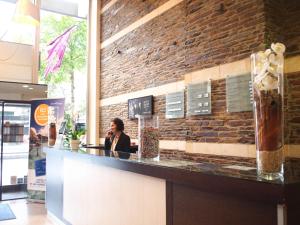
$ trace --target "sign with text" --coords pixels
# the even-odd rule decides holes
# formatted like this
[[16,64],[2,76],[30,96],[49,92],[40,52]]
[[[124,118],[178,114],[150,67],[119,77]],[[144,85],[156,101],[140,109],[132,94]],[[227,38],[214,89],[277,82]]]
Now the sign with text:
[[166,118],[169,119],[180,118],[184,118],[184,91],[180,91],[180,92],[171,93],[166,95]]
[[189,84],[187,88],[187,114],[188,116],[199,115],[204,115],[211,114],[211,81],[206,81],[208,82],[204,82],[195,84]]
[[235,112],[252,111],[252,91],[251,74],[243,74],[245,75],[233,76],[228,76],[226,79],[226,96],[227,112]]
[[[59,128],[64,119],[64,99],[43,99],[39,100],[33,100],[31,106],[30,136],[29,149],[29,158],[28,181],[28,199],[38,201],[45,201],[46,181],[46,156],[43,150],[43,146],[53,146],[58,145],[58,142],[55,137],[57,132],[56,127]],[[56,134],[51,134],[54,132]]]

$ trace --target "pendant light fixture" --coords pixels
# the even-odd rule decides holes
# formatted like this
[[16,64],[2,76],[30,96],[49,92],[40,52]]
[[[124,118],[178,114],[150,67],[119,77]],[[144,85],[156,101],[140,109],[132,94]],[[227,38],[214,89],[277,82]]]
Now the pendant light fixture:
[[13,19],[15,22],[25,24],[37,26],[39,24],[40,20],[40,9],[34,4],[29,0],[18,0],[16,4],[16,9],[15,14]]

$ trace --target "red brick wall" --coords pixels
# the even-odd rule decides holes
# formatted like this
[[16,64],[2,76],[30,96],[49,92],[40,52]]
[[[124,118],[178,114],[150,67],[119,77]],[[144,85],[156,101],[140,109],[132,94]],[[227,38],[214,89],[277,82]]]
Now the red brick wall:
[[266,32],[265,39],[269,46],[271,42],[284,42],[287,46],[287,55],[294,54],[300,54],[300,22],[299,18],[300,12],[300,0],[265,0],[266,28]]
[[149,13],[167,1],[168,0],[149,0],[145,1],[139,0],[118,0],[115,4],[106,11],[102,16],[102,40],[105,40],[128,26],[145,15]]
[[[299,33],[289,28],[288,34],[282,29],[286,22],[275,16],[271,13],[278,10],[292,16],[288,20],[293,23],[295,27],[299,27],[299,18],[296,20],[298,1],[289,1],[287,8],[291,12],[282,10],[279,3],[272,5],[272,1],[266,0],[243,0],[239,1],[231,0],[213,0],[209,1],[197,0],[186,0],[121,38],[101,51],[101,99],[181,80],[189,72],[230,62],[249,57],[251,53],[263,47],[267,42],[282,39],[289,40],[289,50],[299,48]],[[165,96],[155,97],[154,110],[160,117],[161,139],[168,140],[186,140],[200,142],[235,143],[254,144],[253,116],[251,112],[233,113],[226,113],[225,80],[212,81],[212,115],[206,116],[196,116],[183,119],[165,120]],[[166,1],[156,1],[118,0],[116,4],[102,15],[102,34],[105,40],[143,16]],[[286,114],[286,119],[287,128],[286,139],[288,143],[299,144],[300,130],[299,101],[299,74],[291,74],[287,83],[288,90],[286,101],[289,107]],[[124,119],[126,126],[126,132],[133,138],[137,138],[137,121],[127,120],[127,103],[101,107],[101,128],[100,137],[104,137],[111,118],[118,117]],[[272,32],[269,40],[266,36],[267,31]],[[220,8],[220,3],[224,3],[224,9]]]
[[286,10],[285,19],[285,24],[283,28],[283,32],[285,36],[285,42],[288,46],[288,52],[290,53],[297,54],[295,53],[300,54],[300,21],[299,17],[300,13],[300,1],[298,0],[286,0],[285,3]]
[[[183,75],[190,71],[192,71],[242,59],[249,56],[253,50],[257,48],[264,40],[264,17],[263,4],[261,0],[226,1],[224,13],[218,10],[222,1],[218,0],[206,1],[194,0],[183,2],[118,40],[104,49],[101,54],[101,67],[102,71],[101,78],[101,98],[105,98],[150,87],[153,87],[183,79]],[[139,8],[143,1],[139,1],[136,7]],[[103,19],[103,27],[106,20],[104,14]],[[117,2],[122,2],[125,0],[120,0]]]
[[112,0],[101,0],[101,2],[102,8]]
[[[182,80],[185,73],[185,60],[184,27],[185,15],[183,2],[166,13],[154,19],[105,48],[101,53],[102,60],[101,61],[101,98],[105,98],[134,91],[149,87],[152,87],[180,80]],[[176,45],[173,44],[177,41]]]
[[[253,116],[251,112],[233,113],[226,113],[225,84],[224,80],[212,82],[212,98],[213,102],[212,109],[212,115],[206,116],[196,116],[188,117],[185,119],[165,119],[165,96],[159,96],[154,98],[154,106],[155,104],[154,112],[159,115],[160,121],[161,140],[183,140],[199,142],[237,143],[243,143],[254,144]],[[122,104],[102,107],[101,112],[101,131],[100,136],[105,136],[105,131],[109,126],[112,115],[124,119],[126,124],[125,132],[129,134],[133,138],[137,138],[137,120],[128,120],[127,103],[120,103]]]
[[300,144],[300,72],[296,72],[298,73],[293,73],[288,75],[286,80],[285,83],[285,91],[286,103],[285,112],[286,110],[285,117],[285,122],[286,126],[285,135],[286,136],[285,141],[288,144]]
[[[253,51],[258,49],[260,44],[264,42],[264,29],[265,25],[264,12],[264,5],[262,0],[243,0],[239,1],[231,0],[226,1],[214,0],[209,1],[197,0],[190,0],[186,2],[185,44],[186,48],[186,62],[188,69],[192,71],[234,61],[248,57]],[[224,2],[224,11],[220,11],[220,4]]]
[[269,48],[271,43],[274,42],[280,42],[284,43],[284,39],[285,39],[283,30],[284,30],[285,23],[284,23],[286,16],[285,4],[284,0],[265,0],[265,4],[266,24],[266,30],[265,37],[266,47]]

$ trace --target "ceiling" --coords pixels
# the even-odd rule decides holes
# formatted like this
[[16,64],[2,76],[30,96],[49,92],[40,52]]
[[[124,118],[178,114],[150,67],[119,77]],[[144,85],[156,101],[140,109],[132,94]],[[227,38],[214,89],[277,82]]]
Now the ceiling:
[[[87,17],[88,5],[88,1],[86,0],[41,0],[41,9],[47,11],[54,12],[60,14],[76,17],[81,18],[85,18]],[[16,0],[0,0],[1,1],[9,2],[12,3],[16,3]]]
[[0,100],[22,100],[26,101],[34,99],[42,98],[46,98],[47,96],[47,92],[48,88],[47,85],[28,84],[26,83],[5,82],[0,81]]

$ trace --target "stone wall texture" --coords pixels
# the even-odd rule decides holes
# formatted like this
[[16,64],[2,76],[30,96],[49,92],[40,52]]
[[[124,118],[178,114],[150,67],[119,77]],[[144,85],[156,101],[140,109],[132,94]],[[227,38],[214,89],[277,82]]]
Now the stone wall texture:
[[106,11],[102,17],[102,40],[105,40],[128,26],[152,11],[163,4],[168,0],[147,0],[143,1],[139,0],[121,0],[123,1],[118,1],[110,8]]
[[288,75],[285,81],[285,96],[286,100],[285,113],[285,123],[286,127],[285,134],[285,142],[289,144],[300,144],[300,72],[295,72],[297,73],[292,73]]
[[[153,87],[183,79],[183,75],[189,72],[222,64],[234,61],[248,57],[254,49],[257,49],[264,41],[264,28],[265,24],[264,15],[264,6],[261,0],[245,0],[239,1],[229,0],[224,3],[224,12],[220,8],[221,1],[217,0],[207,1],[193,0],[191,1],[184,1],[161,15],[148,22],[102,50],[101,55],[101,98],[105,98],[150,87]],[[107,19],[104,13],[102,21],[104,28],[109,21],[115,21],[111,15]],[[139,9],[144,1],[137,1],[136,8]],[[122,2],[125,0],[120,0],[117,2]],[[114,27],[117,25],[109,25]]]
[[[212,0],[208,1],[200,0],[184,0],[176,6],[133,31],[101,50],[101,99],[107,98],[151,87],[155,87],[184,79],[184,75],[190,72],[226,63],[232,62],[249,57],[251,53],[264,48],[270,41],[284,41],[288,47],[288,54],[297,54],[300,50],[300,0]],[[198,116],[169,120],[165,119],[165,96],[158,96],[154,98],[154,111],[160,116],[161,140],[181,140],[201,142],[254,144],[254,126],[252,112],[226,113],[225,80],[212,80],[212,115],[204,116]],[[102,41],[106,40],[166,2],[166,0],[119,0],[108,10],[102,14]],[[287,74],[286,85],[286,122],[286,142],[292,144],[300,144],[300,73]],[[112,117],[120,117],[125,121],[126,131],[132,138],[137,138],[137,120],[128,120],[127,103],[116,104],[100,108],[100,137],[104,137]]]
[[284,17],[285,17],[285,23],[282,29],[285,37],[285,42],[287,43],[288,47],[288,52],[292,54],[300,54],[300,22],[299,18],[300,12],[300,1],[298,0],[286,0],[285,3],[285,7],[286,13]]

